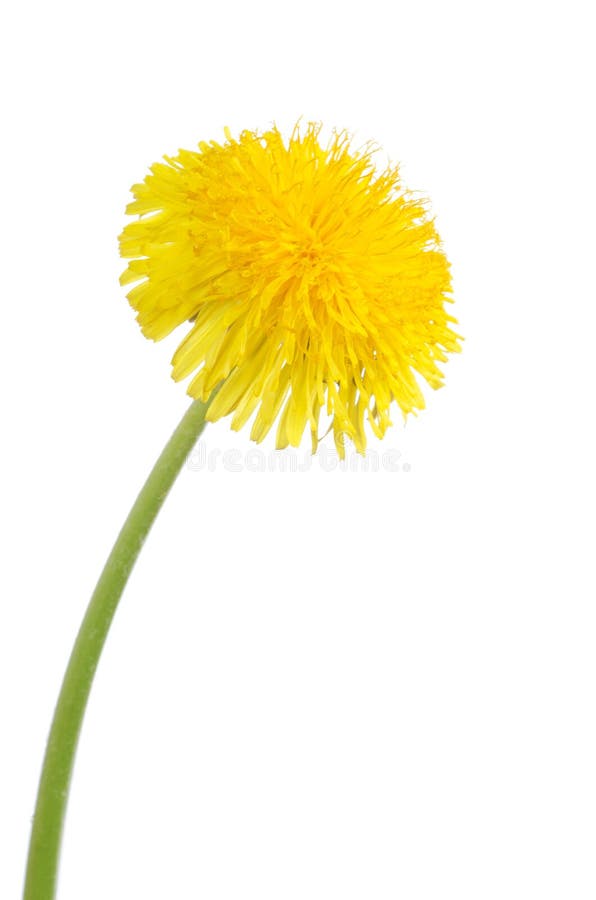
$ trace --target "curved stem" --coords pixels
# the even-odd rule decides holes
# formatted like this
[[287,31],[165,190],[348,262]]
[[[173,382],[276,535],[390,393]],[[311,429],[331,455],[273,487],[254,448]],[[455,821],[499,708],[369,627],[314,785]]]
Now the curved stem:
[[105,565],[91,599],[74,645],[59,695],[51,727],[43,764],[31,834],[23,900],[52,900],[55,894],[61,839],[73,764],[80,730],[98,661],[120,598],[145,539],[186,458],[205,426],[205,416],[208,404],[193,401],[153,468],[126,520]]

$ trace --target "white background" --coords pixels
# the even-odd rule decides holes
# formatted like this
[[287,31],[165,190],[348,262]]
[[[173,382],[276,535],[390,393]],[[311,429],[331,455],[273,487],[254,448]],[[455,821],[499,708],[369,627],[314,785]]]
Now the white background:
[[205,450],[238,449],[242,472],[186,468],[169,499],[129,584],[100,666],[77,756],[62,862],[59,900],[292,900],[593,899],[596,895],[596,792],[593,388],[595,192],[593,122],[593,42],[587,2],[298,2],[38,3],[12,4],[2,27],[2,424],[2,604],[0,610],[0,897],[18,898],[43,744],[66,659],[96,577],[137,490],[189,401],[169,377],[169,360],[178,338],[154,346],[141,337],[118,283],[117,239],[130,186],[163,154],[243,128],[287,127],[301,115],[375,139],[402,168],[405,184],[430,196],[453,271],[464,353],[447,364],[445,390],[429,394],[427,411],[371,448],[399,458],[398,471],[325,471],[319,457],[302,473],[261,472],[246,431],[234,435],[225,421],[207,429]]

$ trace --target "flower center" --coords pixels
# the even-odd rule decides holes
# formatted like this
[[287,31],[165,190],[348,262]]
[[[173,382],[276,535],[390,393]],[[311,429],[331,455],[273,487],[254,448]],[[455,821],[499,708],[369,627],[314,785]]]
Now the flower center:
[[321,272],[328,264],[330,259],[329,248],[327,244],[317,235],[313,233],[298,238],[294,243],[294,256],[296,267],[302,275],[307,274],[315,275]]

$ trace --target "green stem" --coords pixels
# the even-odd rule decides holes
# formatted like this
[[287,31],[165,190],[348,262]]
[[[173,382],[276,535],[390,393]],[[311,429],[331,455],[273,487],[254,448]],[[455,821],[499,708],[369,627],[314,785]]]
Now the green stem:
[[193,401],[153,468],[126,520],[105,565],[91,599],[73,648],[58,699],[51,727],[40,780],[30,842],[24,893],[24,900],[52,900],[55,895],[60,848],[69,788],[79,734],[97,665],[120,598],[145,539],[172,485],[205,425],[205,416],[208,404]]

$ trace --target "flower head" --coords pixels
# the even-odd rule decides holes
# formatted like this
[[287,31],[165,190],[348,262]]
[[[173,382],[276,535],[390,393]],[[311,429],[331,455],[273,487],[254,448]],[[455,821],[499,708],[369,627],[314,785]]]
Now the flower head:
[[405,415],[425,406],[417,375],[436,388],[443,382],[439,364],[460,347],[444,305],[451,295],[450,267],[424,203],[403,190],[396,166],[377,172],[373,163],[374,147],[352,150],[347,133],[336,133],[325,147],[320,142],[320,126],[311,124],[302,131],[298,125],[287,143],[276,128],[262,134],[244,131],[236,141],[227,130],[225,143],[200,143],[196,151],[184,151],[153,166],[142,184],[133,186],[134,199],[126,211],[140,217],[126,226],[120,239],[122,256],[130,260],[121,283],[139,282],[127,294],[144,335],[157,341],[188,321],[192,325],[173,357],[173,378],[192,376],[187,392],[203,401],[222,383],[206,417],[212,421],[233,412],[232,427],[239,430],[256,411],[250,437],[260,442],[277,419],[277,448],[299,444],[308,425],[316,449],[321,411],[328,415],[341,456],[347,435],[361,453],[366,446],[365,423],[381,438],[390,424],[390,407],[394,401]]

